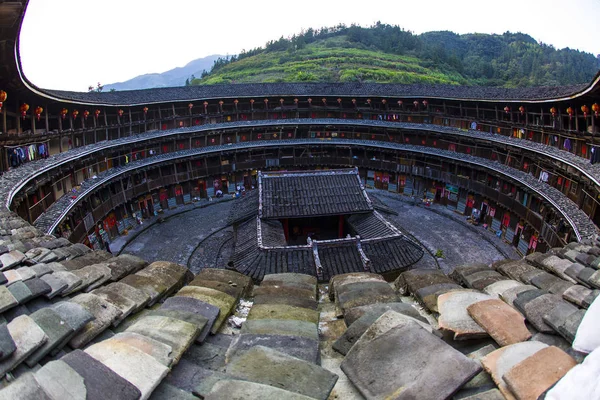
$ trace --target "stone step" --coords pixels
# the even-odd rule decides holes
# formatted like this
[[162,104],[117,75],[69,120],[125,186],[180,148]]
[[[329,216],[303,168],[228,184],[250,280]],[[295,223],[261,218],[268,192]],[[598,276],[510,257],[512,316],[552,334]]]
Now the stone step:
[[226,372],[229,376],[246,381],[267,385],[310,397],[315,399],[326,400],[331,392],[337,380],[338,376],[314,364],[288,355],[264,346],[255,346],[232,360],[227,366]]

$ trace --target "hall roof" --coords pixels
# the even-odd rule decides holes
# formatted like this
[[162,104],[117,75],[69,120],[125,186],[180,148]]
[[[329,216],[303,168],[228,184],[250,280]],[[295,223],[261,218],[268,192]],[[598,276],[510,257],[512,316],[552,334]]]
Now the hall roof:
[[339,170],[280,172],[259,172],[259,218],[266,219],[312,217],[366,213],[373,211],[373,206],[362,185],[356,169]]

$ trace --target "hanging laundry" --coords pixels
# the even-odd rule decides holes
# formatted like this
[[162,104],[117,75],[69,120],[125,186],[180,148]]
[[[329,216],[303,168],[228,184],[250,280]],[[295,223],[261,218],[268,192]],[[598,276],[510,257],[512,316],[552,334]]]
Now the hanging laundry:
[[28,160],[31,161],[35,160],[36,152],[36,146],[34,145],[29,145],[27,149],[27,152]]
[[45,145],[44,143],[40,143],[38,147],[38,153],[41,158],[46,158],[45,149]]
[[23,148],[19,147],[15,150],[17,150],[17,153],[20,160],[20,163],[23,163],[26,159],[26,154]]
[[569,138],[566,138],[563,144],[564,149],[568,150],[566,151],[571,151],[572,147],[571,142]]

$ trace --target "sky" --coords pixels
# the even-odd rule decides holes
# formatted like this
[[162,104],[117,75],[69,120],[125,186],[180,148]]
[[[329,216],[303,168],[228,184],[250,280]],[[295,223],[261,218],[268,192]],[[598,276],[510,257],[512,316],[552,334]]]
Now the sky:
[[91,85],[121,82],[146,73],[161,72],[184,65],[195,59],[214,54],[231,55],[264,45],[267,41],[290,36],[304,29],[353,23],[368,27],[377,21],[398,26],[417,34],[430,31],[449,30],[458,33],[486,33],[523,32],[540,41],[558,48],[568,47],[600,55],[600,0],[506,0],[500,1],[478,0],[381,0],[373,3],[353,0],[305,0],[294,2],[255,0],[251,1],[141,0],[30,0],[21,31],[20,51],[24,73],[32,83],[42,88],[84,91]]

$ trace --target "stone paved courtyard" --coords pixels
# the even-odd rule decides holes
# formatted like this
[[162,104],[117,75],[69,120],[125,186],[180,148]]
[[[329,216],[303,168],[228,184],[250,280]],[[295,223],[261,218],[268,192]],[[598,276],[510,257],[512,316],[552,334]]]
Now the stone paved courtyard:
[[[404,196],[378,191],[370,191],[370,195],[374,195],[390,207],[398,212],[398,216],[390,215],[389,219],[405,232],[412,236],[429,251],[417,265],[420,268],[440,268],[448,273],[457,266],[472,263],[489,263],[506,258],[499,249],[512,258],[519,258],[513,249],[494,236],[479,227],[468,226],[463,217],[440,206],[435,205],[431,208],[415,206]],[[163,223],[156,223],[146,229],[124,246],[124,251],[138,256],[148,261],[165,260],[188,266],[196,274],[203,268],[224,268],[232,248],[233,242],[231,228],[226,227],[226,219],[233,202],[211,204],[200,209],[197,205],[189,211],[167,218]],[[441,249],[443,257],[435,260],[430,253],[434,253]],[[128,237],[121,237],[118,241],[124,244]],[[199,205],[208,205],[204,201]],[[487,234],[488,239],[481,236]]]

